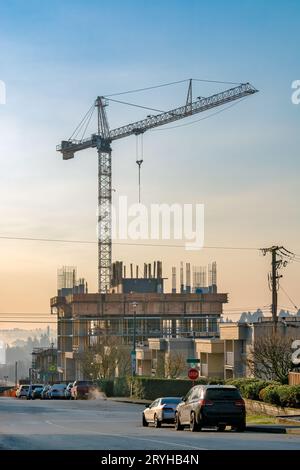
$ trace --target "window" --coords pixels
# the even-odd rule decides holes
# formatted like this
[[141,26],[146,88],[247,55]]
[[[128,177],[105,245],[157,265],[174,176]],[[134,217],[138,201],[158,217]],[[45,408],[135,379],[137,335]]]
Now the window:
[[241,395],[237,389],[217,388],[208,388],[206,391],[205,398],[211,400],[234,400],[241,399]]
[[192,393],[191,398],[191,400],[195,400],[200,398],[201,392],[201,387],[195,387],[195,388]]

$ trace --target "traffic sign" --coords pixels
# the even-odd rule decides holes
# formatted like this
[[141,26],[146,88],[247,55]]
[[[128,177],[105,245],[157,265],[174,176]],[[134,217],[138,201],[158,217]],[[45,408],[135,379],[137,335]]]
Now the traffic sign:
[[194,358],[187,358],[186,362],[189,364],[193,364],[200,363],[200,359]]
[[188,372],[188,376],[190,379],[194,381],[198,379],[199,375],[199,373],[198,369],[194,368],[190,368]]

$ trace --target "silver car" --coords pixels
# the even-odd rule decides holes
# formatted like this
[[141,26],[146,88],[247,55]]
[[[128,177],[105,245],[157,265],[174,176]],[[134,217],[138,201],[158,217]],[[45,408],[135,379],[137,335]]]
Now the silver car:
[[162,423],[170,423],[174,424],[175,415],[175,411],[178,404],[182,401],[182,397],[164,397],[162,398],[158,398],[143,410],[142,418],[142,422],[143,426],[148,426],[152,422],[156,428],[160,428]]
[[50,389],[48,393],[49,398],[52,399],[64,399],[65,397],[65,393],[66,385],[64,384],[54,384]]
[[16,392],[16,397],[19,398],[27,398],[28,393],[29,389],[29,385],[20,385]]

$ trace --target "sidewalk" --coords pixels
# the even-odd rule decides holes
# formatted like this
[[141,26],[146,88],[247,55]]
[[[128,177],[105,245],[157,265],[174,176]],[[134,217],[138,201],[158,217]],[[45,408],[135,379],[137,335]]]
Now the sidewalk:
[[152,403],[154,401],[152,400],[140,399],[128,397],[108,397],[107,399],[111,401],[121,402],[125,403],[129,403],[143,405],[147,405]]

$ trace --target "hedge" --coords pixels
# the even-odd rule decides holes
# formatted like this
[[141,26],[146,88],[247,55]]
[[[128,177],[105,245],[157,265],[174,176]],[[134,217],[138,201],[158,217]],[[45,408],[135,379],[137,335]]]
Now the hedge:
[[270,385],[262,390],[261,389],[260,395],[260,399],[267,403],[270,403],[278,406],[285,407],[292,407],[296,408],[300,407],[300,385],[291,386],[289,385]]
[[[113,380],[109,379],[101,379],[97,381],[100,388],[108,397],[113,396],[129,396],[132,390],[132,395],[137,398],[153,400],[162,396],[183,396],[189,391],[193,384],[192,380],[186,379],[171,379],[135,376],[134,378],[130,377],[120,377]],[[230,379],[225,381],[225,385],[233,385],[237,387],[244,398],[255,400],[259,400],[282,407],[300,407],[300,385],[293,386],[285,385],[281,385],[277,382],[271,381],[266,381],[255,378],[239,378],[237,379]],[[224,384],[224,380],[217,378],[201,378],[194,382],[195,385],[202,384]]]
[[105,393],[106,395],[106,396],[110,397],[114,395],[114,381],[110,379],[100,379],[96,381],[101,391]]
[[[153,400],[159,397],[166,396],[183,396],[189,391],[193,384],[191,380],[187,379],[173,379],[153,378],[137,376],[133,378],[132,388],[133,396],[140,399],[146,399]],[[208,379],[200,379],[194,382],[195,385],[208,383]]]
[[255,378],[241,378],[235,379],[226,380],[225,384],[236,386],[240,391],[243,397],[248,399],[257,400],[283,407],[300,407],[300,385],[294,386],[286,385],[282,385],[275,381],[266,381]]
[[274,382],[266,381],[255,378],[240,378],[238,379],[234,379],[226,380],[226,384],[236,386],[239,390],[241,394],[244,398],[255,400],[260,400],[260,394],[261,390],[266,388],[268,386],[274,384]]
[[128,397],[130,394],[130,378],[126,377],[119,377],[114,379],[113,386],[113,392],[114,396],[119,397]]

